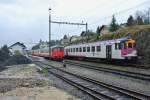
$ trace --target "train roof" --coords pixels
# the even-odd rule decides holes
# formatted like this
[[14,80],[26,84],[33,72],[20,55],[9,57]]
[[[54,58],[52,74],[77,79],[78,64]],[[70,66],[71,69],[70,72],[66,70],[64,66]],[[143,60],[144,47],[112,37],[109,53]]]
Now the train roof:
[[67,47],[71,46],[82,45],[95,44],[103,44],[107,45],[111,44],[109,45],[116,43],[118,43],[130,40],[129,37],[123,37],[125,38],[114,39],[112,40],[100,41],[88,43],[78,44],[70,45]]

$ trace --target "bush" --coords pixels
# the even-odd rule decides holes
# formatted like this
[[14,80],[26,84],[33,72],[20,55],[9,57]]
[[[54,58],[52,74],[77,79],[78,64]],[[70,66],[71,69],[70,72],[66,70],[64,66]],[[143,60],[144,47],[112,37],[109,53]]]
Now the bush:
[[10,53],[8,48],[7,45],[4,45],[0,50],[0,61],[3,62],[8,59],[9,59],[10,55],[9,56]]
[[14,55],[8,59],[5,63],[5,66],[13,65],[22,64],[28,64],[32,62],[24,56],[22,55]]
[[21,56],[22,55],[19,50],[15,50],[15,52],[14,52],[16,56]]

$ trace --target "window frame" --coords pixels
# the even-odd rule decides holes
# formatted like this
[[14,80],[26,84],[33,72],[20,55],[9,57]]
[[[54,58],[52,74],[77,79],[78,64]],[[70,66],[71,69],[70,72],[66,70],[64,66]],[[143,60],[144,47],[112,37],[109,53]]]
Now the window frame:
[[87,52],[91,52],[91,49],[89,45],[87,48]]
[[82,47],[79,47],[79,52],[82,52]]
[[91,51],[94,52],[95,52],[95,46],[91,46]]
[[86,52],[86,47],[83,47],[83,52]]
[[101,46],[99,44],[97,47],[96,45],[96,50],[97,52],[101,52]]

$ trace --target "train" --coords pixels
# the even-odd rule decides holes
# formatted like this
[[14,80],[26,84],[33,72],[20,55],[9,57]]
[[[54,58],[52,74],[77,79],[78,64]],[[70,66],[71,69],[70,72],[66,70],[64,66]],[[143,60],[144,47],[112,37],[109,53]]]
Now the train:
[[[48,48],[43,48],[40,50],[33,50],[32,55],[44,57],[49,57],[53,59],[57,59],[70,58],[76,58],[83,59],[87,58],[92,59],[97,59],[114,60],[132,60],[137,58],[136,41],[133,39],[132,39],[125,37],[126,38],[112,39],[114,40],[100,41],[88,43],[74,44],[63,47],[64,46],[59,46],[51,47],[51,48],[50,52]],[[49,56],[49,51],[51,54],[51,56]]]
[[31,50],[31,54],[34,56],[44,57],[45,58],[49,58],[55,60],[60,60],[64,58],[64,47],[62,46],[52,46],[51,48],[45,47],[47,48],[42,48],[34,50]]

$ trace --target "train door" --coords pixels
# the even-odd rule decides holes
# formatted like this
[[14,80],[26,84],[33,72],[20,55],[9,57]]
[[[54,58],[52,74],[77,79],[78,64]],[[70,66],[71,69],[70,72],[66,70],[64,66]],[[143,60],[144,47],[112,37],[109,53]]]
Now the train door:
[[112,46],[110,45],[106,45],[106,59],[111,60],[112,56]]

